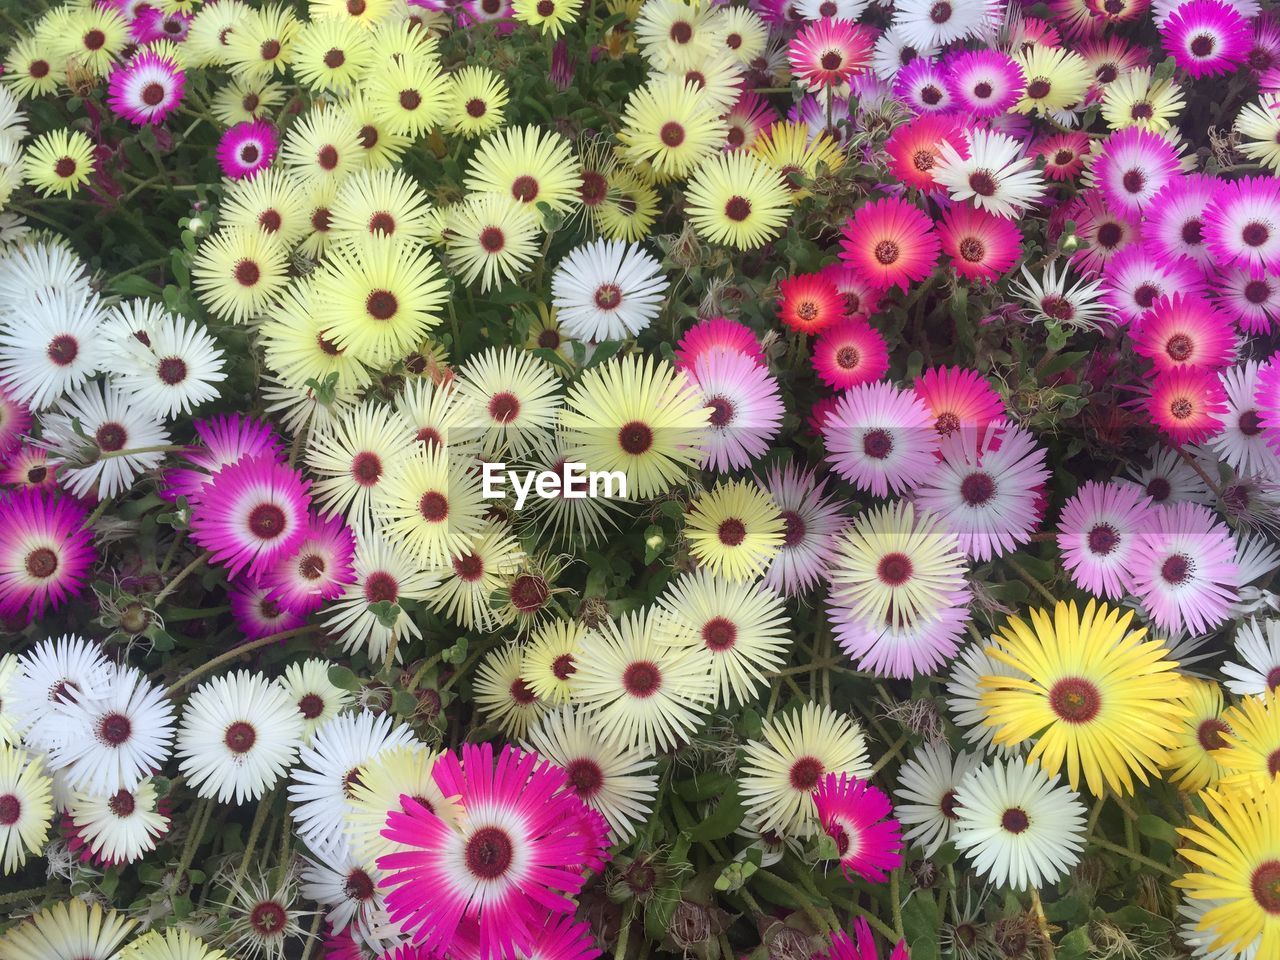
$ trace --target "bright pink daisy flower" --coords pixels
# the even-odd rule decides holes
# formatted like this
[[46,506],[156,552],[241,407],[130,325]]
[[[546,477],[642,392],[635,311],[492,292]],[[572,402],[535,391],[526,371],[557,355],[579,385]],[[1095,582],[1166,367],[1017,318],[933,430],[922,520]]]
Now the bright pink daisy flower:
[[24,614],[29,621],[39,618],[48,608],[56,609],[82,592],[95,557],[91,531],[84,527],[88,514],[78,503],[52,490],[25,488],[13,492],[0,502],[0,617],[16,618]]
[[[811,960],[879,960],[879,954],[869,925],[863,917],[857,917],[854,921],[854,938],[843,932],[838,932],[832,935],[830,948],[826,951],[814,954]],[[894,947],[888,960],[910,960],[910,956],[905,940],[900,940]]]
[[26,406],[13,399],[4,389],[0,387],[0,457],[8,454],[20,445],[24,436],[28,434],[32,421],[30,412]]
[[890,816],[893,808],[887,795],[864,780],[841,773],[829,773],[819,784],[813,795],[817,815],[825,832],[835,840],[842,870],[849,879],[857,876],[874,883],[884,883],[888,878],[888,874],[903,864],[901,825]]
[[1039,521],[1038,488],[1049,479],[1045,451],[1025,429],[1006,420],[998,420],[981,429],[961,428],[940,439],[939,458],[915,492],[918,505],[940,516],[960,538],[960,546],[968,555],[982,561],[1002,555],[1029,541]]
[[464,0],[458,11],[458,18],[461,25],[467,26],[480,23],[495,22],[495,31],[497,36],[504,36],[513,32],[515,24],[512,20],[512,7],[511,0]]
[[1057,542],[1063,558],[1063,565],[1076,585],[1096,596],[1119,600],[1130,592],[1128,567],[1134,552],[1135,534],[1143,525],[1154,508],[1152,501],[1138,485],[1126,482],[1102,483],[1088,480],[1064,506],[1058,527]]
[[1133,593],[1142,603],[1157,626],[1166,630],[1186,630],[1193,634],[1206,632],[1226,621],[1237,595],[1236,541],[1229,528],[1217,520],[1209,508],[1195,503],[1183,502],[1156,508],[1136,534],[1129,572]]
[[1072,180],[1080,174],[1084,167],[1085,158],[1091,154],[1092,142],[1085,134],[1068,132],[1055,134],[1040,141],[1033,151],[1035,155],[1044,159],[1044,173],[1047,179],[1060,182]]
[[1233,317],[1243,332],[1253,335],[1266,335],[1271,331],[1280,315],[1280,275],[1265,273],[1256,276],[1249,270],[1238,267],[1229,267],[1221,270],[1214,283],[1212,293],[1217,303]]
[[750,357],[732,350],[718,349],[702,353],[689,372],[691,380],[701,396],[703,404],[711,409],[702,465],[720,472],[746,467],[768,450],[770,442],[777,436],[785,410],[779,395],[778,383],[767,368]]
[[675,349],[676,365],[678,369],[690,370],[704,353],[715,350],[728,350],[742,354],[762,365],[766,363],[766,358],[754,333],[744,324],[722,317],[711,317],[699,321],[682,336]]
[[242,179],[251,177],[270,166],[279,147],[279,139],[273,127],[265,119],[239,122],[224,133],[217,146],[216,155],[223,173],[231,179]]
[[249,641],[297,628],[305,623],[307,615],[286,607],[274,597],[268,588],[256,580],[245,577],[234,582],[229,588],[228,599],[232,616],[238,628]]
[[343,594],[345,586],[356,581],[353,563],[355,548],[355,535],[339,514],[326,518],[312,514],[308,519],[304,537],[293,551],[281,557],[263,576],[261,582],[281,606],[288,610],[306,615],[321,607],[324,601],[334,599]]
[[944,211],[938,231],[942,251],[949,257],[956,272],[967,279],[981,281],[993,280],[1007,272],[1020,256],[1022,236],[1014,220],[996,216],[966,204],[956,204]]
[[574,913],[574,899],[585,881],[583,865],[606,857],[607,831],[602,820],[585,817],[586,808],[566,786],[565,772],[533,755],[505,746],[495,761],[493,745],[463,744],[460,757],[448,752],[435,762],[432,775],[445,796],[459,796],[463,811],[459,824],[450,823],[407,796],[400,799],[404,810],[390,812],[384,836],[407,849],[379,858],[389,915],[417,944],[440,951],[449,949],[465,919],[478,923],[479,955],[484,960],[531,952],[547,918]]
[[845,226],[841,246],[841,258],[850,264],[869,285],[882,290],[895,286],[905,291],[911,282],[922,280],[931,273],[938,256],[939,240],[933,229],[933,220],[917,207],[897,197],[881,199],[859,208]]
[[844,319],[827,328],[817,337],[813,347],[811,361],[820,379],[829,386],[841,390],[878,380],[885,375],[889,365],[888,351],[883,337],[862,319]]
[[943,61],[948,89],[955,104],[965,115],[979,119],[997,116],[1006,112],[1021,98],[1025,85],[1023,72],[1016,62],[1006,53],[996,50],[964,51],[950,55]]
[[182,456],[194,468],[175,468],[166,471],[159,493],[171,502],[185,496],[191,504],[198,501],[208,483],[219,470],[244,458],[261,456],[279,460],[283,457],[283,442],[269,425],[238,414],[219,414],[207,420],[195,420],[193,426],[201,444],[188,448]]
[[1186,256],[1206,270],[1214,266],[1213,255],[1205,244],[1205,210],[1218,193],[1218,181],[1213,177],[1200,173],[1191,173],[1175,179],[1159,192],[1144,209],[1143,237],[1155,254],[1172,259]]
[[1071,261],[1083,273],[1090,277],[1097,277],[1110,259],[1131,244],[1137,243],[1141,238],[1141,228],[1137,217],[1117,209],[1109,208],[1101,191],[1096,189],[1084,192],[1065,208],[1065,218],[1075,220],[1077,237],[1082,245],[1071,257]]
[[934,427],[934,418],[917,394],[884,382],[858,385],[842,395],[821,428],[828,457],[837,473],[861,489],[883,497],[913,488],[932,466],[938,446],[938,435]]
[[914,382],[914,390],[927,406],[939,436],[946,436],[963,427],[981,428],[994,421],[1006,416],[1005,404],[989,381],[974,370],[957,367],[936,367],[926,371]]
[[205,489],[199,502],[192,507],[191,528],[193,540],[211,553],[212,562],[226,565],[232,578],[244,570],[255,577],[261,577],[282,557],[287,556],[297,547],[307,532],[310,481],[304,481],[299,472],[266,454],[242,459],[220,470]]
[[933,172],[940,155],[940,144],[946,141],[959,151],[965,147],[961,128],[953,116],[925,115],[911,122],[898,125],[890,135],[884,146],[890,172],[904,184],[924,192],[937,192],[941,189],[934,178]]
[[1280,65],[1280,23],[1272,13],[1268,12],[1256,16],[1253,21],[1253,34],[1251,48],[1245,60],[1252,74],[1259,75]]
[[184,92],[186,79],[185,73],[173,59],[145,50],[113,68],[108,81],[108,104],[113,112],[136,125],[160,124],[179,107]]
[[1222,0],[1186,0],[1176,6],[1173,12],[1160,26],[1162,44],[1182,70],[1194,78],[1222,75],[1231,72],[1245,61],[1253,45],[1253,40],[1248,19],[1234,6]]
[[926,58],[917,58],[900,70],[894,80],[893,91],[894,97],[920,115],[944,114],[950,112],[955,106],[947,81],[947,74],[941,66]]
[[1200,442],[1221,432],[1221,416],[1226,410],[1224,389],[1214,370],[1185,366],[1180,366],[1157,373],[1152,382],[1145,406],[1151,420],[1176,446]]
[[1133,125],[1113,133],[1102,144],[1100,153],[1092,167],[1092,173],[1110,206],[1135,217],[1139,215],[1157,192],[1181,175],[1178,148],[1162,135]]
[[1280,353],[1276,353],[1259,370],[1255,398],[1261,427],[1268,442],[1272,448],[1280,452]]
[[819,272],[834,284],[843,304],[843,312],[845,317],[868,319],[877,309],[883,292],[866,282],[856,270],[847,264],[831,263]]
[[847,20],[824,18],[805,25],[790,43],[788,56],[795,78],[815,90],[846,85],[853,75],[865,69],[870,62],[876,36],[870,28]]
[[1132,333],[1134,347],[1137,353],[1153,360],[1155,371],[1164,372],[1184,364],[1218,370],[1232,362],[1236,351],[1236,339],[1231,319],[1200,296],[1176,293],[1171,297],[1159,297],[1141,317]]
[[1115,321],[1120,324],[1134,323],[1161,298],[1180,293],[1198,296],[1204,293],[1206,284],[1203,272],[1197,264],[1185,257],[1172,258],[1155,254],[1147,244],[1130,246],[1109,260],[1103,272],[1103,300],[1116,311]]
[[841,503],[826,495],[827,479],[819,481],[813,471],[797,467],[793,461],[781,466],[773,465],[765,477],[756,481],[770,494],[779,509],[784,526],[783,541],[763,580],[765,586],[788,597],[795,597],[810,590],[828,575],[829,563],[835,551],[835,535],[845,524]]
[[1238,265],[1260,276],[1265,270],[1280,274],[1280,181],[1268,176],[1221,182],[1214,198],[1204,213],[1204,242],[1219,265]]

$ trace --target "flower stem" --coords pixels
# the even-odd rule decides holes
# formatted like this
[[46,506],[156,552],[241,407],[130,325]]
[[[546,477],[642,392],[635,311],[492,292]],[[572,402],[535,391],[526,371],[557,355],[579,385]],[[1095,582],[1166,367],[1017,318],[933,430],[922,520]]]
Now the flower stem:
[[208,561],[210,555],[207,551],[202,553],[176,574],[174,578],[167,584],[155,598],[153,604],[157,609],[162,601],[170,595],[181,584],[183,580]]
[[289,638],[319,629],[317,625],[307,625],[260,638],[235,647],[194,668],[166,689],[166,695],[173,697],[192,681],[210,670],[243,654]]

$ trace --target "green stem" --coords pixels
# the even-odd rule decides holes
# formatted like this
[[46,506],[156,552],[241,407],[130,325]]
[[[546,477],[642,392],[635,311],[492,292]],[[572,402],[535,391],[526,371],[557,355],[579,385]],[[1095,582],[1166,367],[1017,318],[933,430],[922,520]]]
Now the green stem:
[[191,824],[191,832],[184,846],[175,876],[175,882],[180,882],[188,870],[203,836],[212,811],[212,802],[207,799],[202,799],[197,802],[198,807],[193,814]]
[[235,647],[194,668],[166,689],[167,696],[172,697],[176,695],[188,684],[198,677],[220,665],[235,659],[241,655],[283,640],[320,629],[318,625],[307,625],[267,636]]
[[271,789],[268,793],[259,803],[246,844],[244,853],[237,871],[233,887],[238,887],[247,871],[250,859],[257,852],[256,847],[263,828],[272,808],[278,789],[278,785]]
[[1176,871],[1167,866],[1127,848],[1095,836],[1088,842],[1111,852],[1123,855],[1149,868],[1157,871],[1167,876],[1174,877],[1178,875]]
[[186,578],[206,563],[210,555],[207,551],[202,553],[176,574],[174,578],[156,595],[153,605],[157,609],[162,601],[174,592],[174,591],[182,582]]
[[773,886],[779,891],[784,893],[792,900],[798,904],[800,908],[820,932],[834,931],[839,929],[838,923],[823,916],[811,902],[811,895],[780,877],[765,870],[757,870],[752,876]]
[[41,887],[19,890],[4,894],[0,894],[0,904],[13,903],[28,899],[41,899],[47,894],[52,893],[60,889],[58,884],[49,884]]
[[1046,599],[1051,608],[1057,605],[1058,600],[1053,594],[1016,561],[1010,555],[1004,558],[1007,565],[1023,580]]
[[893,923],[897,939],[904,939],[904,932],[901,905],[900,888],[900,876],[902,871],[900,867],[891,874],[889,892]]
[[625,959],[629,938],[630,928],[634,920],[636,908],[636,900],[631,900],[628,904],[623,917],[614,954],[615,960],[621,960]]

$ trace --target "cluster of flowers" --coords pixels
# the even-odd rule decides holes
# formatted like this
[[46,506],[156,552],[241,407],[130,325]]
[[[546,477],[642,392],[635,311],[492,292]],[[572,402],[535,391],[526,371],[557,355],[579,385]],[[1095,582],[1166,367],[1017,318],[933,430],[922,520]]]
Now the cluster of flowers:
[[[215,0],[77,0],[42,13],[8,51],[0,85],[0,614],[16,652],[0,659],[0,874],[46,874],[0,939],[0,960],[278,960],[306,935],[333,960],[586,960],[649,938],[725,960],[735,952],[841,960],[908,955],[904,880],[923,920],[910,931],[967,960],[1052,948],[1049,914],[1092,930],[1058,884],[1103,889],[1091,850],[1174,875],[1182,946],[1215,960],[1280,954],[1280,597],[1280,352],[1280,136],[1280,23],[1251,0],[1053,0],[1044,8],[986,0],[760,0],[740,5],[679,0],[311,0],[306,5]],[[94,273],[66,222],[187,191],[156,262]],[[970,882],[1032,897],[1004,940],[985,923],[997,904],[961,905]],[[490,466],[558,477],[551,496],[488,492]],[[1257,95],[1201,143],[1205,96],[1228,83],[1226,102]],[[620,482],[617,498],[568,496],[571,465]],[[558,122],[537,99],[544,85],[578,97]],[[112,894],[127,870],[146,896],[124,906]],[[1122,817],[1125,846],[1106,840],[1108,804]],[[1121,894],[1173,914],[1174,895]],[[151,536],[162,557],[133,556],[131,536]],[[1024,582],[1049,606],[1016,612]],[[178,645],[188,672],[171,675],[163,654]],[[252,655],[265,662],[188,686]],[[720,893],[746,924],[706,905]]]

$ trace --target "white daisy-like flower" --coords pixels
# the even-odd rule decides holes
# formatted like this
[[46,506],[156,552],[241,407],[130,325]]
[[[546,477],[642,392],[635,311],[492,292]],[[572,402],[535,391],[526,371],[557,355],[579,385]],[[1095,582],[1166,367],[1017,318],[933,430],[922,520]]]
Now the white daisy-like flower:
[[640,748],[603,743],[589,717],[578,707],[566,706],[544,715],[531,727],[522,745],[565,770],[569,789],[587,805],[598,811],[608,822],[616,840],[625,842],[635,835],[636,824],[646,822],[652,813],[653,799],[657,789],[657,777],[653,773],[655,764],[648,752]]
[[316,478],[310,493],[318,507],[327,515],[341,513],[355,531],[371,529],[373,497],[387,470],[405,456],[409,449],[406,438],[410,431],[409,425],[396,410],[370,401],[364,401],[327,423],[317,425],[309,435],[305,457],[307,465]]
[[304,723],[301,714],[283,686],[261,675],[242,671],[232,675],[214,678],[196,689],[185,706],[177,738],[179,768],[200,797],[215,798],[222,803],[259,799],[278,782],[298,756]]
[[989,32],[999,25],[1003,18],[1003,5],[996,0],[900,0],[895,6],[894,26],[901,29],[905,38],[918,46],[945,45],[965,38],[978,36]]
[[976,871],[998,885],[1017,890],[1040,887],[1056,882],[1078,862],[1083,847],[1086,810],[1077,793],[1051,777],[1039,766],[1017,758],[997,759],[971,770],[957,789],[958,819],[952,836],[956,845],[971,861]]
[[151,684],[138,669],[111,664],[103,678],[103,690],[100,696],[73,696],[72,701],[52,722],[51,727],[57,742],[48,755],[50,767],[65,772],[69,785],[76,790],[96,794],[112,794],[119,790],[133,790],[148,775],[162,767],[169,756],[174,735],[173,706],[163,690]]
[[142,298],[128,298],[114,304],[106,310],[96,341],[100,370],[111,371],[127,361],[135,346],[148,347],[156,333],[173,317],[162,304]]
[[43,303],[50,295],[63,294],[73,303],[90,299],[90,281],[89,272],[82,259],[62,241],[49,242],[17,243],[0,252],[0,316],[12,311],[29,298]]
[[555,424],[560,404],[560,379],[552,367],[529,352],[513,348],[492,348],[472,358],[458,371],[457,382],[460,402],[463,406],[466,427],[483,432],[483,447],[485,455],[490,457],[505,453],[518,456],[528,453],[544,442]]
[[1252,535],[1242,534],[1237,537],[1235,561],[1238,568],[1238,595],[1231,608],[1231,618],[1236,620],[1265,611],[1280,611],[1280,597],[1257,583],[1280,568],[1280,549],[1273,545],[1267,536],[1260,534]]
[[691,382],[700,394],[703,404],[710,409],[708,430],[703,444],[704,452],[703,465],[720,472],[746,467],[766,452],[780,429],[785,409],[779,394],[779,385],[769,370],[750,356],[729,349],[711,349],[700,354],[689,372]]
[[347,931],[360,942],[381,953],[384,939],[379,933],[391,933],[390,920],[385,911],[383,897],[378,890],[382,874],[373,863],[360,860],[345,843],[335,849],[322,849],[318,860],[308,858],[300,874],[302,896],[322,906],[332,935]]
[[799,709],[776,715],[762,726],[763,741],[751,741],[746,744],[740,778],[740,792],[749,812],[750,823],[763,832],[772,830],[797,836],[809,836],[818,829],[813,792],[827,774],[838,772],[865,779],[870,773],[865,735],[849,717],[835,712],[831,707],[808,701]]
[[840,19],[856,22],[869,4],[869,0],[797,0],[795,9],[807,20],[819,20],[825,18]]
[[183,318],[166,314],[150,335],[148,345],[133,337],[122,356],[116,356],[110,366],[103,364],[111,375],[112,383],[145,412],[164,419],[191,412],[194,407],[219,395],[215,385],[225,380],[223,352],[203,326]]
[[335,665],[325,659],[313,658],[300,663],[288,664],[281,682],[295,703],[304,720],[303,743],[310,743],[316,730],[330,719],[346,709],[354,701],[354,694],[335,685],[329,679],[329,668]]
[[[1155,504],[1169,504],[1187,501],[1209,505],[1214,502],[1214,496],[1199,473],[1184,460],[1177,449],[1158,442],[1147,451],[1148,466],[1132,465],[1127,473],[1142,488]],[[1196,451],[1193,446],[1187,450],[1194,455]]]
[[401,658],[400,643],[408,638],[417,640],[423,634],[409,613],[401,606],[389,624],[370,610],[370,605],[385,601],[398,606],[401,599],[424,602],[439,583],[438,577],[420,567],[410,554],[373,533],[358,535],[354,565],[357,581],[345,587],[342,595],[327,606],[320,616],[327,629],[348,653],[364,648],[371,661],[379,662],[385,659],[392,643],[396,643],[396,658]]
[[958,818],[956,806],[956,791],[965,776],[981,762],[981,756],[963,751],[953,757],[948,744],[925,742],[899,770],[894,815],[904,827],[904,839],[919,848],[925,858],[931,858],[951,836]]
[[1208,447],[1225,463],[1242,476],[1258,475],[1271,480],[1280,480],[1280,457],[1268,443],[1262,428],[1256,398],[1259,371],[1262,365],[1257,361],[1245,361],[1239,365],[1223,370],[1219,376],[1227,396],[1227,409],[1217,416],[1222,424],[1222,430],[1208,441]]
[[86,385],[61,400],[54,410],[41,418],[43,429],[41,444],[51,452],[50,463],[61,466],[60,477],[65,487],[78,496],[94,495],[103,500],[129,490],[139,475],[159,466],[171,441],[162,421],[147,410],[139,407],[132,398],[109,384],[94,382]]
[[917,58],[933,59],[939,51],[939,47],[926,39],[922,41],[915,35],[920,32],[898,24],[893,24],[877,38],[873,51],[872,69],[877,77],[884,81],[892,80],[901,68]]
[[981,679],[1001,677],[1014,678],[1019,675],[1014,668],[990,656],[980,643],[965,648],[950,666],[947,684],[947,705],[954,721],[962,730],[965,741],[982,752],[994,752],[1002,754],[1017,754],[1021,747],[1017,744],[993,745],[995,727],[984,724],[987,714],[980,701],[987,689],[980,685]]
[[619,240],[598,239],[572,250],[556,269],[552,279],[552,296],[562,328],[570,337],[589,342],[627,339],[647,328],[659,314],[669,283],[658,260],[639,246]]
[[357,713],[336,716],[317,731],[311,744],[302,750],[288,788],[288,798],[294,805],[292,815],[299,837],[313,849],[329,847],[340,849],[346,847],[345,820],[354,810],[350,796],[351,786],[360,776],[361,768],[383,751],[416,743],[412,730],[384,714],[376,716],[365,709]]
[[134,787],[106,793],[77,793],[68,804],[67,815],[77,835],[95,856],[110,864],[132,863],[155,849],[159,838],[166,833],[171,820],[158,810],[158,793],[153,780],[148,777]]
[[47,408],[67,392],[81,386],[99,368],[95,339],[103,317],[98,297],[72,291],[52,291],[37,299],[33,294],[20,301],[10,311],[0,310],[0,383],[14,399],[35,409]]
[[1056,263],[1049,263],[1040,279],[1033,276],[1024,264],[1021,269],[1023,280],[1014,279],[1010,281],[1010,292],[1029,307],[1032,322],[1041,323],[1052,322],[1066,327],[1093,330],[1099,329],[1101,323],[1109,322],[1106,305],[1101,302],[1103,291],[1102,281],[1084,278],[1069,286],[1069,276],[1065,268],[1060,274]]
[[968,151],[963,157],[946,138],[939,142],[937,159],[931,171],[936,181],[948,190],[951,199],[957,202],[969,201],[976,207],[1005,218],[1015,218],[1037,202],[1045,192],[1044,174],[1035,165],[1036,157],[1025,155],[1023,142],[998,132],[974,129],[968,132]]
[[95,642],[73,635],[65,635],[57,639],[46,639],[18,659],[18,669],[10,684],[9,705],[23,740],[28,747],[45,753],[58,744],[59,731],[58,724],[64,711],[77,699],[94,699],[107,695],[106,680],[110,673],[111,665]]
[[1229,661],[1223,665],[1222,672],[1229,678],[1225,682],[1226,687],[1233,693],[1240,696],[1263,696],[1269,691],[1280,688],[1280,620],[1251,618],[1240,623],[1234,642],[1236,654],[1241,662]]

